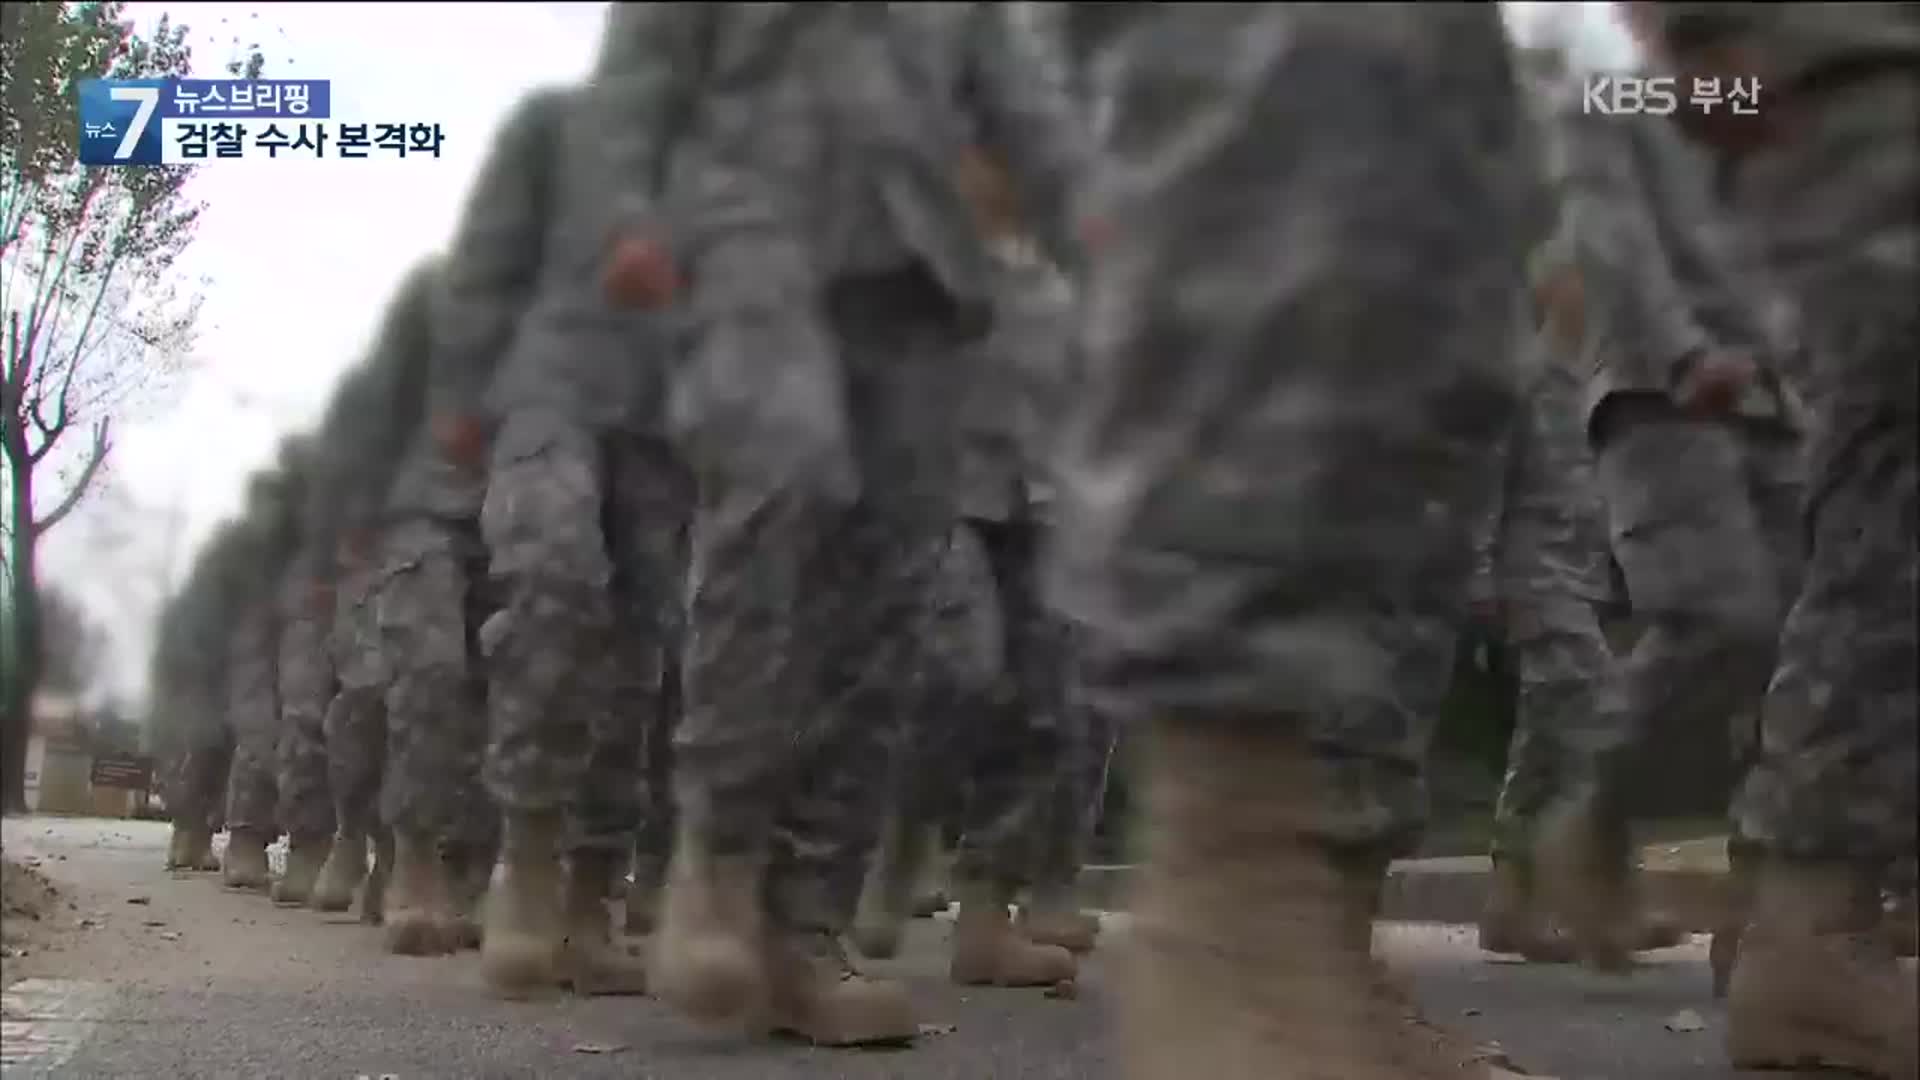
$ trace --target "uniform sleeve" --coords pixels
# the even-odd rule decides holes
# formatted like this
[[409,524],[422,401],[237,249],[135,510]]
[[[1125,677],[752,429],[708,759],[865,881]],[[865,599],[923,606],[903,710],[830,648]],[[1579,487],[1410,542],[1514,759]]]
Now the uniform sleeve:
[[1092,134],[1070,96],[1066,60],[1043,46],[1039,33],[1014,21],[1012,4],[977,4],[970,29],[971,97],[980,122],[983,141],[1006,165],[1031,229],[1054,265],[1078,270],[1083,260],[1072,219],[1072,196],[1093,159]]
[[1587,331],[1604,364],[1650,365],[1656,374],[1672,372],[1712,343],[1692,316],[1686,293],[1680,288],[1659,238],[1638,169],[1641,158],[1632,143],[1629,126],[1604,115],[1568,117],[1562,187],[1578,249],[1577,263],[1586,289]]
[[441,331],[432,362],[433,412],[438,415],[477,412],[493,367],[509,343],[519,317],[530,300],[538,273],[551,200],[550,163],[558,116],[565,98],[549,91],[525,98],[497,133],[467,199],[445,263],[437,327]]
[[669,145],[688,122],[697,82],[721,5],[675,2],[621,3],[611,5],[593,80],[593,92],[614,174],[619,180],[616,221],[625,224],[649,220],[664,182]]

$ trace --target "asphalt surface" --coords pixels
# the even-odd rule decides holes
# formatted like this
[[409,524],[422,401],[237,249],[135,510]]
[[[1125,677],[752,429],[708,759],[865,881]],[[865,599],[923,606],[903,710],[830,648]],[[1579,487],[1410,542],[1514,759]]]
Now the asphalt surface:
[[[349,917],[275,908],[262,897],[228,892],[210,875],[171,874],[161,869],[167,831],[160,823],[28,818],[4,822],[7,857],[32,861],[63,888],[71,905],[47,920],[24,956],[6,956],[0,1058],[6,1077],[489,1078],[554,1076],[689,1080],[1103,1078],[1119,1076],[1102,1005],[1108,957],[1092,957],[1075,1000],[1046,999],[1039,992],[959,989],[944,980],[945,920],[918,920],[903,959],[875,967],[907,979],[923,1011],[924,1035],[913,1050],[848,1052],[759,1043],[696,1030],[647,999],[571,999],[516,1004],[491,1000],[480,990],[475,954],[423,961],[386,955],[376,934]],[[1384,922],[1377,941],[1392,967],[1411,983],[1430,1019],[1500,1048],[1516,1071],[1563,1080],[1716,1080],[1745,1075],[1726,1068],[1717,1035],[1723,1018],[1709,998],[1704,946],[1698,943],[1656,954],[1630,979],[1610,979],[1570,969],[1489,962],[1465,927]],[[1110,937],[1124,941],[1125,917],[1114,916]]]

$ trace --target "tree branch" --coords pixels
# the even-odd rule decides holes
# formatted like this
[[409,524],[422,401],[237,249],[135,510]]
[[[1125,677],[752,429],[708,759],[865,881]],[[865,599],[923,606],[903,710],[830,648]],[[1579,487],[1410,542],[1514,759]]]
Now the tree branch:
[[36,541],[73,511],[86,493],[111,449],[110,418],[102,420],[93,427],[93,439],[88,458],[79,477],[72,488],[54,509],[38,520],[31,523],[31,536]]

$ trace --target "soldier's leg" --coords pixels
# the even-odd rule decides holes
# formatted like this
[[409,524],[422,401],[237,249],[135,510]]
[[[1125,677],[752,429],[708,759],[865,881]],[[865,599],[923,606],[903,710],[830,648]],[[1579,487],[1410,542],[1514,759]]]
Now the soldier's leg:
[[1736,1067],[1826,1064],[1889,1078],[1920,1073],[1914,975],[1899,968],[1885,939],[1872,932],[1881,918],[1879,895],[1890,862],[1915,852],[1916,718],[1920,711],[1914,663],[1920,566],[1916,481],[1920,466],[1920,366],[1914,362],[1920,319],[1914,306],[1920,221],[1913,193],[1920,184],[1920,79],[1914,76],[1916,13],[1907,5],[1660,5],[1673,64],[1690,76],[1707,66],[1737,65],[1768,87],[1761,122],[1736,129],[1708,118],[1687,118],[1726,150],[1744,150],[1731,174],[1736,203],[1762,236],[1775,274],[1801,304],[1813,377],[1799,387],[1814,416],[1807,442],[1806,537],[1810,544],[1803,588],[1787,615],[1762,717],[1760,758],[1735,807],[1744,831],[1766,849],[1751,921],[1729,989],[1728,1050]]
[[944,885],[934,890],[937,856],[946,824],[955,818],[970,781],[963,763],[978,760],[980,739],[996,728],[987,715],[999,666],[980,630],[984,621],[998,627],[998,613],[980,610],[991,598],[990,572],[973,537],[942,536],[929,555],[935,560],[916,641],[920,643],[914,704],[904,711],[904,728],[889,778],[887,809],[875,853],[866,873],[852,937],[863,956],[889,958],[897,952],[911,919],[937,900],[941,911],[948,906]]
[[[1518,870],[1523,889],[1509,927],[1482,927],[1482,947],[1492,951],[1519,953],[1537,961],[1566,962],[1579,957],[1580,943],[1545,924],[1532,891],[1541,869],[1534,866],[1540,820],[1558,800],[1599,783],[1600,764],[1631,739],[1614,660],[1592,603],[1584,597],[1558,591],[1550,585],[1531,589],[1516,581],[1508,607],[1509,645],[1517,661],[1519,689],[1514,743],[1496,814],[1495,862]],[[1616,903],[1630,917],[1622,927],[1599,927],[1594,933],[1624,936],[1615,951],[1628,953],[1678,944],[1681,932],[1667,921],[1642,912],[1630,892]],[[1609,867],[1564,874],[1558,885],[1560,907],[1578,906],[1567,901],[1568,887],[1615,879]],[[1563,913],[1577,921],[1580,910]]]
[[1071,688],[1079,664],[1074,658],[1079,643],[1068,624],[1047,613],[1035,612],[1047,622],[1036,631],[1059,643],[1052,656],[1063,718],[1061,766],[1053,783],[1038,842],[1029,902],[1022,913],[1022,929],[1037,942],[1060,945],[1076,952],[1091,951],[1099,932],[1098,914],[1081,910],[1076,883],[1100,823],[1119,726],[1116,717],[1093,706]]
[[263,685],[254,692],[238,693],[232,705],[235,732],[234,751],[227,786],[227,817],[229,836],[222,878],[228,887],[263,891],[271,885],[267,848],[278,835],[276,774],[279,719],[272,698],[271,687]]
[[336,827],[335,841],[316,884],[310,903],[318,910],[332,912],[348,910],[366,878],[371,844],[380,824],[379,795],[383,775],[387,733],[382,686],[375,684],[341,683],[325,715],[330,789],[334,795]]
[[1048,824],[1051,796],[1064,768],[1064,680],[1057,641],[1041,639],[1041,633],[1054,629],[1039,607],[1034,571],[1038,536],[1030,521],[1007,522],[968,521],[956,538],[957,545],[977,547],[979,589],[997,600],[1000,647],[988,694],[973,722],[981,730],[966,761],[970,784],[962,810],[962,832],[952,872],[959,906],[952,944],[950,977],[958,983],[1015,986],[1047,986],[1074,977],[1076,964],[1065,947],[1032,941],[1014,928],[1008,906],[1030,882],[1041,834]]
[[447,778],[449,817],[441,841],[441,856],[451,897],[445,934],[458,948],[479,948],[483,935],[480,908],[500,852],[501,815],[483,780],[488,731],[486,670],[480,643],[481,628],[497,608],[488,576],[487,555],[476,521],[462,521],[449,525],[456,533],[466,587],[463,617],[468,662],[462,700],[469,706],[447,716],[449,739]]
[[[911,274],[833,283],[825,305],[836,334],[865,492],[848,505],[806,489],[739,475],[702,488],[694,519],[686,714],[675,740],[680,829],[655,960],[659,991],[688,1012],[715,1018],[740,1017],[764,1002],[771,1023],[827,1044],[911,1039],[917,1032],[909,1000],[897,984],[861,977],[851,969],[837,942],[854,917],[863,869],[885,809],[885,784],[904,709],[912,704],[909,670],[931,551],[952,521],[940,461],[953,447],[939,419],[953,398],[939,380],[952,371],[950,331],[928,331],[938,287]],[[722,336],[707,345],[705,362],[723,362],[756,343]],[[769,253],[758,244],[711,251],[764,265]],[[761,334],[775,312],[722,328],[731,334]]]
[[327,742],[329,785],[335,801],[336,840],[315,889],[312,904],[321,911],[345,911],[357,893],[366,887],[362,902],[363,919],[371,915],[382,903],[367,880],[370,849],[381,829],[379,798],[385,767],[387,732],[384,695],[390,675],[381,651],[374,592],[378,580],[370,552],[370,535],[355,549],[365,555],[343,575],[337,589],[334,623],[328,640],[339,684],[323,721]]
[[202,837],[196,837],[191,853],[190,865],[198,871],[216,871],[221,869],[220,861],[212,851],[212,836],[226,828],[226,793],[233,755],[234,737],[231,727],[220,721],[208,734],[203,756],[196,759],[194,775],[190,781],[199,793],[198,799],[207,810],[206,830]]
[[766,888],[773,1025],[827,1046],[911,1039],[919,1031],[903,989],[895,983],[859,976],[841,951],[840,938],[851,928],[868,859],[877,841],[887,792],[871,778],[888,776],[903,731],[905,711],[917,701],[910,678],[919,648],[911,637],[933,567],[927,528],[911,531],[899,518],[859,506],[809,551],[804,572],[810,599],[800,612],[795,631],[818,643],[796,706],[793,771],[771,831]]
[[1097,703],[1145,717],[1145,867],[1133,909],[1138,959],[1124,986],[1127,1075],[1147,1080],[1267,1077],[1281,1060],[1298,1076],[1400,1077],[1431,1066],[1432,1047],[1413,1047],[1360,939],[1388,857],[1418,826],[1423,695],[1446,691],[1453,624],[1465,610],[1470,528],[1485,496],[1484,461],[1513,416],[1508,323],[1520,277],[1509,185],[1522,180],[1505,37],[1492,5],[1086,6],[1116,28],[1095,69],[1114,101],[1108,163],[1092,211],[1111,224],[1088,302],[1095,372],[1064,462],[1058,564],[1067,611],[1095,637]]
[[613,570],[610,590],[615,646],[607,651],[606,690],[590,718],[592,747],[568,847],[567,930],[560,973],[577,993],[629,994],[645,992],[645,968],[615,939],[606,903],[617,875],[624,871],[645,814],[647,735],[662,713],[663,676],[673,624],[666,611],[681,596],[683,523],[691,498],[691,482],[668,446],[656,439],[619,431],[602,436],[605,494],[601,523]]
[[[1805,487],[1800,437],[1780,423],[1741,422],[1736,429],[1742,435],[1746,486],[1783,605],[1799,594],[1804,571],[1805,549],[1801,510]],[[1744,831],[1739,815],[1731,813],[1727,850],[1729,872],[1727,902],[1711,941],[1710,957],[1715,997],[1724,996],[1750,909],[1758,874],[1764,862],[1764,846]],[[1737,780],[1734,804],[1740,800],[1738,789],[1758,764],[1761,744],[1761,696],[1757,696],[1732,717],[1729,743]]]
[[169,850],[169,869],[196,871],[219,869],[211,854],[212,821],[215,805],[222,800],[230,761],[225,749],[225,732],[218,720],[210,720],[189,734],[175,774],[175,784],[167,796],[178,844]]
[[[1595,417],[1596,477],[1609,517],[1613,552],[1643,632],[1620,664],[1619,675],[1629,737],[1619,752],[1602,755],[1598,802],[1589,812],[1597,840],[1592,862],[1618,868],[1610,879],[1615,887],[1627,881],[1632,858],[1627,808],[1607,799],[1625,787],[1619,775],[1630,763],[1627,747],[1659,738],[1662,728],[1677,724],[1726,724],[1750,706],[1771,672],[1782,607],[1773,553],[1744,473],[1746,446],[1736,424],[1685,416],[1667,398],[1651,395],[1617,395],[1602,404]],[[1594,881],[1583,890],[1590,897],[1624,896],[1624,890]],[[1617,948],[1602,962],[1617,967],[1628,961]],[[1575,846],[1547,835],[1542,840],[1568,850]],[[1559,815],[1555,823],[1576,820],[1574,815]]]
[[823,1044],[842,1045],[909,1040],[919,1032],[912,1005],[902,985],[854,972],[838,945],[855,913],[864,868],[877,840],[886,792],[869,778],[887,775],[898,752],[905,712],[916,703],[913,667],[922,650],[912,639],[939,564],[931,557],[954,525],[950,500],[955,442],[949,422],[959,374],[954,360],[955,312],[931,274],[918,270],[834,282],[823,307],[840,346],[849,418],[865,490],[856,503],[819,521],[823,528],[806,538],[800,579],[805,590],[793,624],[795,640],[812,643],[800,668],[796,770],[773,829],[766,883],[773,1024]]
[[381,794],[382,823],[392,831],[393,866],[383,910],[387,948],[403,955],[438,955],[457,948],[447,929],[453,924],[452,895],[441,854],[441,843],[452,818],[453,783],[449,774],[458,764],[455,733],[482,706],[473,696],[468,650],[466,558],[458,531],[441,522],[420,518],[393,525],[385,539],[384,573],[375,602],[380,638],[391,675],[384,697],[388,726],[387,754]]
[[540,410],[509,413],[496,436],[481,526],[489,553],[491,587],[499,607],[481,631],[488,683],[489,746],[483,775],[503,814],[502,870],[489,890],[482,954],[483,970],[496,993],[518,995],[552,990],[558,977],[555,962],[563,934],[564,898],[560,863],[566,818],[576,807],[592,750],[591,721],[603,705],[604,670],[588,661],[608,656],[614,644],[609,590],[613,572],[602,528],[605,485],[601,448],[593,432],[562,416]]
[[303,612],[288,617],[283,624],[278,676],[282,729],[279,751],[279,817],[289,836],[287,866],[271,892],[275,903],[297,905],[306,903],[333,844],[336,825],[334,801],[329,788],[329,761],[324,728],[326,712],[334,695],[335,677],[328,642],[332,613],[330,608],[323,613]]

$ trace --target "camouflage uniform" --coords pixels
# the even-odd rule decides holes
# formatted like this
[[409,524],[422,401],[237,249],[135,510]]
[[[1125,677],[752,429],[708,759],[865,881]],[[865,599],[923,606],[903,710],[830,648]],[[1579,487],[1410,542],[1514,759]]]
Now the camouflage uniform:
[[[1657,739],[1659,725],[1682,723],[1730,724],[1750,712],[1771,671],[1784,602],[1796,586],[1800,560],[1795,518],[1802,487],[1795,407],[1776,376],[1786,351],[1755,302],[1761,282],[1737,280],[1732,234],[1712,231],[1706,164],[1668,128],[1583,112],[1570,94],[1557,111],[1558,167],[1585,298],[1586,417],[1596,452],[1595,476],[1610,520],[1612,550],[1642,634],[1622,664],[1623,702],[1634,737]],[[1719,349],[1746,349],[1763,365],[1763,377],[1725,418],[1699,418],[1683,414],[1672,396],[1699,357]],[[1624,827],[1615,842],[1624,858]]]
[[[330,433],[321,480],[334,517],[323,546],[331,560],[334,581],[332,619],[324,638],[337,683],[323,720],[338,827],[335,855],[324,870],[313,903],[325,910],[343,910],[363,879],[369,842],[390,861],[392,851],[380,826],[389,734],[385,696],[395,677],[380,636],[378,598],[383,582],[380,518],[397,469],[422,423],[423,392],[419,384],[430,342],[431,288],[438,273],[438,263],[430,261],[413,269],[388,307],[368,357],[341,383],[322,428]],[[383,877],[376,877],[367,890],[362,917],[373,922],[383,916]],[[470,812],[485,818],[485,803]]]
[[[493,862],[498,825],[497,813],[483,788],[479,772],[486,731],[485,675],[479,659],[478,631],[493,608],[485,594],[485,556],[476,519],[484,481],[477,472],[444,460],[425,421],[436,386],[440,330],[450,322],[440,309],[435,280],[419,280],[402,317],[416,321],[406,355],[394,358],[404,369],[397,377],[400,415],[393,424],[407,438],[382,509],[371,597],[372,619],[388,681],[383,693],[387,740],[380,799],[382,821],[395,832],[395,876],[385,918],[393,951],[432,953],[456,946],[470,932],[459,929],[474,897],[457,895],[454,871],[480,876]],[[453,273],[450,258],[441,273]]]
[[1115,730],[1102,713],[1068,697],[1073,635],[1068,625],[1041,603],[1036,569],[1050,494],[1042,445],[1062,394],[1073,309],[1070,287],[1057,276],[1016,251],[1016,271],[1009,274],[993,333],[969,365],[981,371],[963,423],[961,511],[984,551],[999,615],[993,706],[1009,730],[996,740],[978,724],[983,740],[996,743],[976,773],[955,874],[987,873],[1015,886],[1032,885],[1042,908],[1067,904],[1099,802]]
[[[493,696],[493,741],[487,776],[509,812],[576,811],[575,849],[626,850],[640,821],[640,759],[649,717],[655,716],[681,571],[680,550],[689,481],[651,424],[665,340],[648,321],[608,310],[597,294],[597,254],[605,236],[605,196],[612,186],[593,148],[592,119],[576,95],[561,94],[527,105],[525,130],[511,129],[501,145],[518,133],[547,140],[512,150],[541,158],[555,188],[515,226],[527,228],[553,256],[541,266],[510,352],[488,395],[489,411],[501,417],[482,523],[491,555],[490,571],[502,591],[503,610],[486,632]],[[556,665],[555,656],[606,658],[605,664]],[[536,128],[532,118],[544,108],[550,123]]]
[[1063,457],[1055,567],[1058,597],[1091,637],[1095,704],[1147,718],[1146,864],[1135,906],[1137,962],[1125,987],[1128,1075],[1141,1078],[1265,1076],[1283,1055],[1301,1075],[1395,1075],[1410,1068],[1403,1018],[1370,981],[1364,934],[1388,854],[1417,826],[1429,710],[1444,693],[1471,563],[1470,534],[1488,496],[1485,460],[1515,416],[1509,324],[1521,281],[1516,206],[1524,179],[1504,33],[1493,5],[1097,5],[1069,37],[1094,49],[1094,97],[1112,102],[1105,166],[1086,194],[1090,229],[1111,234],[1096,255],[1087,305],[1089,379]]
[[[852,918],[862,863],[876,836],[887,769],[910,688],[903,685],[928,559],[952,523],[949,482],[955,347],[986,320],[993,272],[978,227],[955,185],[965,151],[981,143],[1006,157],[1055,249],[1063,251],[1065,185],[1078,166],[1060,100],[994,6],[740,5],[617,7],[602,61],[631,225],[663,227],[687,281],[688,355],[672,386],[670,422],[701,486],[692,524],[688,654],[675,766],[682,836],[676,856],[691,876],[670,889],[692,907],[697,895],[766,898],[716,912],[733,947],[753,933],[743,920],[771,919],[794,970],[819,962],[802,984],[834,1001],[814,1015],[847,1018],[867,1007],[838,1011],[871,987],[840,982],[834,940]],[[878,990],[860,1030],[896,1038],[906,1003]],[[832,1042],[865,1039],[812,1020],[799,1026]],[[689,926],[666,946],[699,941],[702,930]]]
[[[481,633],[489,681],[490,729],[484,776],[506,816],[511,875],[551,859],[520,843],[564,816],[568,823],[570,917],[598,921],[602,901],[634,850],[647,805],[665,800],[647,781],[648,744],[665,743],[664,675],[684,576],[684,525],[692,482],[659,432],[659,388],[669,342],[657,320],[610,309],[598,291],[599,258],[607,241],[612,178],[585,91],[553,91],[531,97],[507,123],[469,209],[467,232],[455,250],[454,305],[478,310],[499,325],[499,370],[485,390],[484,413],[498,419],[480,522],[499,608]],[[480,408],[471,378],[452,390],[438,410]],[[504,951],[488,936],[490,971],[505,971]],[[605,937],[607,929],[569,931],[569,943]],[[544,886],[524,894],[529,903],[552,898]],[[548,914],[529,915],[544,934]]]
[[1809,546],[1803,581],[1780,632],[1778,663],[1763,706],[1759,759],[1736,803],[1740,828],[1766,848],[1749,929],[1728,993],[1728,1050],[1735,1067],[1794,1066],[1807,1060],[1891,1078],[1920,1073],[1914,979],[1868,931],[1880,918],[1878,895],[1890,862],[1915,852],[1917,591],[1919,587],[1920,366],[1914,362],[1920,331],[1913,299],[1920,282],[1920,132],[1911,121],[1920,110],[1920,18],[1911,5],[1793,4],[1669,4],[1652,11],[1678,64],[1701,75],[1757,77],[1762,85],[1757,117],[1676,116],[1715,149],[1722,185],[1741,219],[1754,226],[1769,269],[1801,307],[1808,363],[1785,371],[1812,414],[1806,438],[1806,499],[1800,537]]
[[279,834],[277,766],[281,721],[277,690],[278,622],[275,597],[263,586],[244,599],[231,630],[228,649],[227,715],[234,734],[234,753],[227,785],[227,823],[230,831],[249,830],[264,835],[269,842]]
[[[1607,539],[1592,484],[1592,463],[1581,419],[1578,378],[1570,363],[1549,355],[1525,400],[1523,416],[1496,460],[1500,489],[1493,512],[1479,538],[1474,583],[1478,597],[1499,603],[1507,648],[1516,661],[1519,687],[1514,730],[1495,816],[1494,858],[1525,860],[1538,814],[1576,777],[1591,776],[1596,753],[1623,745],[1630,737],[1620,705],[1613,658],[1598,620],[1597,606],[1610,598]],[[1549,351],[1553,347],[1536,335],[1528,347]]]
[[279,592],[280,634],[276,671],[281,731],[277,749],[278,819],[290,834],[290,844],[329,840],[335,832],[335,812],[329,784],[324,722],[326,710],[335,693],[334,672],[327,646],[327,632],[333,616],[331,604],[317,608],[316,588],[331,588],[317,583],[314,568],[318,555],[308,551],[283,579]]
[[170,599],[160,621],[154,655],[152,683],[156,714],[150,724],[167,746],[164,795],[174,828],[167,861],[170,869],[212,869],[210,840],[224,814],[219,809],[231,763],[223,695],[218,692],[224,660],[221,635],[208,634],[209,615],[217,601],[212,574],[198,565],[181,590]]
[[482,554],[468,523],[422,515],[395,515],[382,531],[382,557],[373,602],[380,649],[392,678],[383,691],[388,734],[381,798],[382,819],[387,825],[452,842],[462,832],[480,831],[483,840],[488,812],[478,784],[474,751],[484,727],[484,687],[471,636],[488,611],[474,584],[481,581]]

